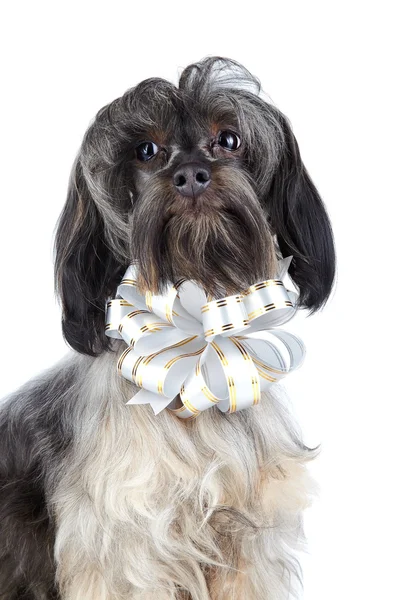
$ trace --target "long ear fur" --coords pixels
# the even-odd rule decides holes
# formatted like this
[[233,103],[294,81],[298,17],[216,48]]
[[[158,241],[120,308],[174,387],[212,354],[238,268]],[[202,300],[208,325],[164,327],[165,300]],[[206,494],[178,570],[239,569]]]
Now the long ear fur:
[[277,236],[278,243],[283,256],[294,255],[289,272],[292,278],[299,288],[301,305],[315,311],[322,307],[331,293],[335,275],[335,253],[333,235],[328,215],[319,194],[302,162],[297,142],[287,120],[281,115],[281,124],[284,136],[283,154],[270,187],[267,202],[271,225]]
[[94,356],[109,348],[109,342],[104,333],[104,324],[105,302],[108,296],[114,293],[124,269],[107,246],[105,241],[103,220],[89,192],[82,171],[82,167],[78,156],[71,173],[66,202],[58,223],[55,242],[56,259],[55,264],[55,275],[56,289],[61,299],[63,312],[62,321],[63,334],[69,345],[78,352]]

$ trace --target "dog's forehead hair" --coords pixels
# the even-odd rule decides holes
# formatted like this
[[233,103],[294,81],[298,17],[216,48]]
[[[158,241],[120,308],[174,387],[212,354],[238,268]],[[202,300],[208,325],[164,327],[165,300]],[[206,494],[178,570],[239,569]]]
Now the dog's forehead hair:
[[186,91],[180,90],[171,83],[165,80],[152,78],[144,81],[134,89],[135,105],[136,111],[134,116],[136,135],[141,139],[147,139],[159,144],[168,146],[173,150],[177,148],[185,148],[208,141],[209,137],[216,136],[221,129],[226,128],[238,129],[238,118],[232,102],[226,90],[224,94],[216,93],[211,93],[199,100]]

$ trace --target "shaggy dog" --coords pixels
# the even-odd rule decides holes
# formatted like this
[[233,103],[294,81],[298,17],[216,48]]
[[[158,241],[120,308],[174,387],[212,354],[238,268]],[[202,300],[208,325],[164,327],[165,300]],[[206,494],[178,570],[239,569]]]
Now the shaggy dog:
[[300,158],[299,149],[288,121],[278,109],[261,98],[259,82],[235,61],[215,57],[188,66],[181,75],[178,87],[158,77],[145,80],[100,110],[86,132],[72,170],[66,203],[58,224],[55,267],[56,287],[62,302],[63,333],[72,350],[66,358],[7,398],[0,411],[0,597],[4,599],[123,600],[207,600],[281,600],[295,593],[300,574],[296,553],[302,542],[302,509],[308,504],[310,488],[305,464],[316,454],[302,443],[279,387],[273,385],[257,406],[228,415],[213,407],[189,422],[181,420],[168,409],[155,416],[149,405],[125,406],[137,388],[117,374],[116,363],[126,345],[104,335],[105,303],[114,293],[128,265],[136,261],[140,289],[157,293],[179,277],[195,281],[214,297],[236,293],[275,275],[277,259],[291,255],[290,275],[299,290],[299,306],[315,311],[324,304],[331,291],[335,268],[332,232],[325,208]]

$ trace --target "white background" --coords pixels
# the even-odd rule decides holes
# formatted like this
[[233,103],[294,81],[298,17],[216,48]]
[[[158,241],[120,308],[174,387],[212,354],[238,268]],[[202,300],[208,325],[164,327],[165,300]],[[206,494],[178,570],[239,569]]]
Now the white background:
[[320,498],[305,516],[310,555],[305,560],[305,600],[391,599],[398,596],[399,464],[398,315],[397,259],[399,206],[399,97],[395,85],[398,75],[395,40],[398,35],[393,2],[202,2],[9,2],[2,15],[1,52],[1,217],[0,254],[1,364],[0,397],[60,357],[66,350],[60,331],[60,314],[53,295],[51,246],[54,227],[65,198],[69,171],[85,130],[97,110],[147,76],[161,76],[176,81],[179,70],[206,55],[218,54],[237,59],[261,79],[265,91],[291,120],[306,165],[329,209],[336,237],[339,265],[337,291],[323,313],[308,319],[299,317],[296,326],[308,348],[307,362],[287,383],[308,446],[322,442],[322,455],[311,467],[321,487]]

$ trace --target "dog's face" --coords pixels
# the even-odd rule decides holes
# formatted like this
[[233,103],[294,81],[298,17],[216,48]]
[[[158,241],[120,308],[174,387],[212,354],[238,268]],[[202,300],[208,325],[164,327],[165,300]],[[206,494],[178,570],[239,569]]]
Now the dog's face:
[[329,295],[334,275],[334,252],[330,224],[321,200],[302,163],[296,141],[286,119],[277,109],[260,98],[258,82],[243,67],[227,59],[211,58],[185,68],[177,87],[162,79],[147,79],[101,110],[86,133],[72,172],[67,201],[60,220],[56,243],[56,279],[63,303],[63,328],[67,342],[80,352],[95,354],[106,348],[108,342],[104,335],[104,302],[114,292],[126,268],[133,260],[138,263],[140,289],[161,292],[167,282],[182,278],[194,280],[215,297],[242,291],[254,282],[275,276],[277,255],[294,255],[290,274],[299,287],[301,303],[311,309],[318,309]]
[[130,240],[131,256],[139,262],[141,284],[144,288],[159,292],[164,283],[183,277],[195,280],[215,297],[236,292],[261,279],[274,274],[275,256],[272,239],[255,174],[250,167],[249,149],[256,124],[251,110],[239,118],[236,103],[246,110],[246,96],[235,93],[198,89],[192,92],[185,85],[180,90],[163,80],[154,80],[140,85],[134,92],[142,109],[136,111],[137,126],[132,141],[133,154],[130,168],[132,183],[132,228]]

